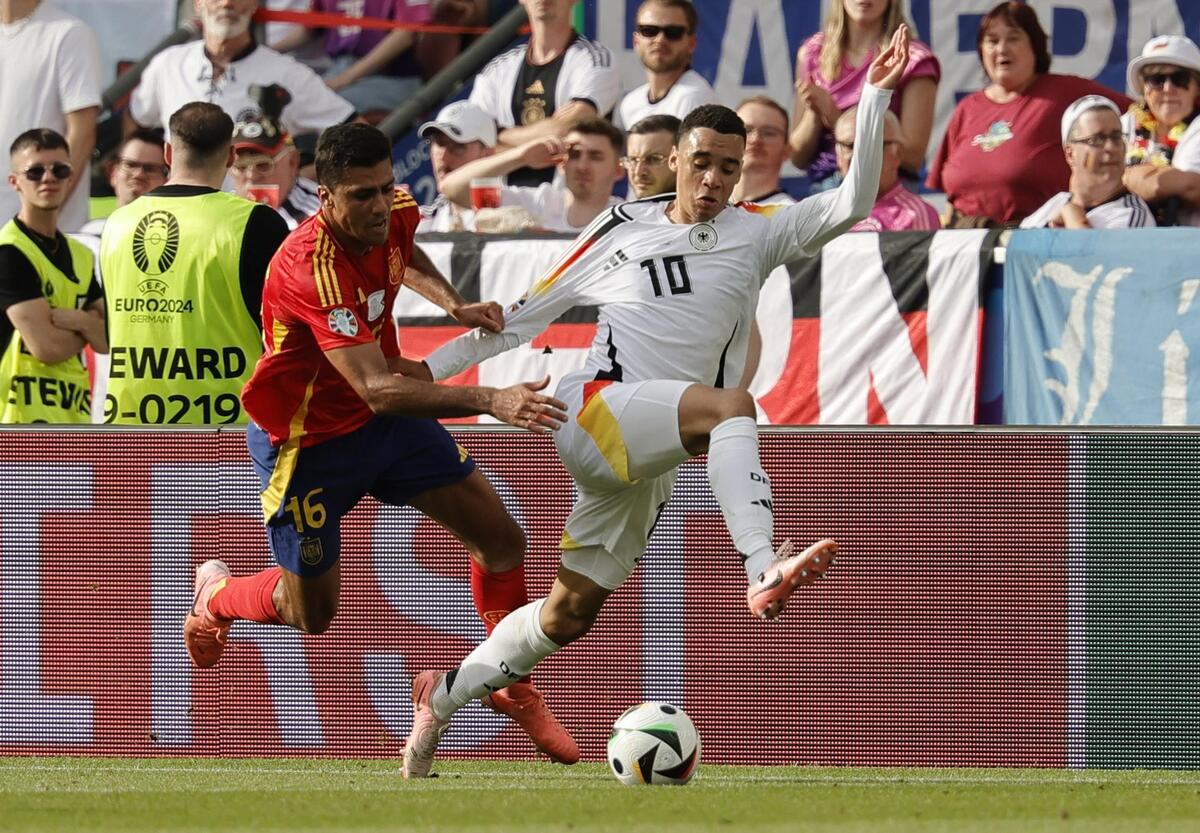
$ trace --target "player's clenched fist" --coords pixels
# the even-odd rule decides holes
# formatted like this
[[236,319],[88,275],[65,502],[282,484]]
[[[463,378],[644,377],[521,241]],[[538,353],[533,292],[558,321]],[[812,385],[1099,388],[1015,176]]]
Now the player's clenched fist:
[[492,405],[489,413],[504,422],[539,434],[558,429],[559,425],[567,419],[566,404],[554,398],[537,393],[549,384],[550,377],[546,376],[539,382],[526,382],[495,391],[492,397]]

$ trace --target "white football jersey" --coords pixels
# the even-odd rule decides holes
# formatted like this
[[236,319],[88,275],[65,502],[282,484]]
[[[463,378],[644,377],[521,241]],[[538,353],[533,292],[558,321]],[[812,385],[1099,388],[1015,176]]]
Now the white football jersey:
[[658,379],[690,381],[717,387],[737,385],[745,364],[747,340],[762,283],[775,267],[819,251],[820,247],[869,214],[877,188],[882,154],[882,120],[890,95],[866,85],[859,107],[857,151],[847,178],[840,187],[789,206],[729,205],[710,222],[674,224],[666,214],[674,194],[619,205],[604,212],[579,236],[553,267],[505,312],[505,329],[499,335],[476,329],[442,346],[426,359],[435,379],[445,379],[480,361],[533,339],[572,306],[599,306],[597,333],[584,366],[598,378],[632,382]]

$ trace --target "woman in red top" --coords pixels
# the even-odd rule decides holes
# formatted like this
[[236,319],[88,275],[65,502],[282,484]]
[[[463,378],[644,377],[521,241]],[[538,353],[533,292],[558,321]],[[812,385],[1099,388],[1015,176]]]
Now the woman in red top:
[[948,204],[944,222],[947,227],[1015,226],[1057,193],[1068,189],[1069,171],[1062,150],[1060,119],[1068,106],[1083,95],[1096,94],[1109,98],[1125,109],[1131,100],[1093,81],[1075,76],[1051,74],[1047,37],[1032,7],[1018,2],[1002,2],[982,18],[977,36],[977,51],[990,83],[982,90],[964,98],[953,113],[927,179],[927,186],[947,192]]

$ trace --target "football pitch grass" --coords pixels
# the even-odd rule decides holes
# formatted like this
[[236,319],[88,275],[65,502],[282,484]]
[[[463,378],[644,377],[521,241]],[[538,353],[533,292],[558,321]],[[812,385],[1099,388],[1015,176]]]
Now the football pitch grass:
[[438,778],[405,783],[396,760],[237,759],[0,758],[0,831],[288,831],[623,831],[1012,831],[1200,831],[1200,773],[1167,771],[761,767],[702,765],[692,783],[683,787],[625,787],[614,781],[603,764],[589,763],[567,768],[544,763],[438,761]]

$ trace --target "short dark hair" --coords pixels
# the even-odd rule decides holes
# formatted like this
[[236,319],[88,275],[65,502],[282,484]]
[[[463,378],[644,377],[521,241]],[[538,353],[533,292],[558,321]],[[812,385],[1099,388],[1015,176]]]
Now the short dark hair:
[[747,136],[744,123],[734,110],[719,104],[709,104],[695,108],[684,118],[676,134],[676,145],[692,130],[698,128],[706,128],[722,134],[740,136],[744,141]]
[[600,117],[593,116],[582,118],[572,123],[567,132],[574,132],[586,135],[593,135],[605,137],[611,142],[618,158],[624,153],[624,134],[610,122]]
[[336,186],[344,177],[350,168],[370,168],[392,158],[392,144],[385,134],[373,126],[357,122],[330,126],[321,135],[316,148],[315,164],[318,183],[328,188]]
[[698,26],[698,15],[694,5],[690,0],[645,0],[638,6],[638,12],[643,7],[653,3],[664,7],[675,8],[682,10],[687,21],[689,34],[694,34]]
[[681,123],[677,117],[669,114],[655,114],[641,119],[628,129],[627,135],[643,135],[661,132],[668,132],[674,137],[678,131]]
[[751,104],[758,104],[775,110],[781,115],[784,121],[784,126],[785,132],[789,127],[790,123],[788,111],[774,99],[769,96],[760,94],[751,96],[744,99],[737,105],[735,112],[745,106]]
[[219,106],[208,102],[194,101],[184,105],[173,113],[168,122],[172,147],[183,163],[204,163],[212,161],[218,156],[226,156],[231,145],[234,125],[230,116]]
[[70,150],[66,138],[56,131],[48,128],[35,128],[26,131],[17,136],[12,143],[9,150],[10,156],[27,147],[31,147],[36,150],[51,150],[62,149],[69,154]]
[[162,128],[154,128],[138,127],[121,141],[116,150],[116,155],[120,156],[131,142],[138,141],[162,148],[165,140]]
[[985,31],[990,24],[999,20],[1013,27],[1021,29],[1029,36],[1035,57],[1035,73],[1040,76],[1049,72],[1051,61],[1047,35],[1041,25],[1036,12],[1031,6],[1016,0],[1006,0],[993,8],[981,18],[977,34],[977,53],[982,64],[983,60],[982,49]]

